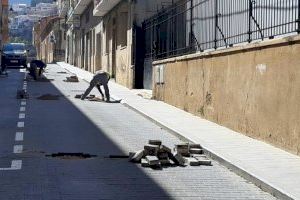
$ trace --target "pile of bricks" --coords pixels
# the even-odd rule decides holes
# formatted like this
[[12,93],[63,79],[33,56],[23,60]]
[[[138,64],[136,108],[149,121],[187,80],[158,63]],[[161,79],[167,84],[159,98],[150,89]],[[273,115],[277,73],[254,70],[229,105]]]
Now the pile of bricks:
[[28,99],[29,97],[29,96],[26,90],[22,89],[23,90],[17,90],[17,93],[16,98],[19,99]]
[[144,146],[144,149],[136,152],[129,152],[129,161],[139,163],[144,167],[149,167],[160,168],[164,166],[184,166],[188,165],[193,166],[207,165],[211,165],[211,161],[203,154],[203,150],[200,144],[194,144],[184,143],[175,145],[173,150],[166,146],[161,144],[163,143],[159,140],[149,140],[148,144]]

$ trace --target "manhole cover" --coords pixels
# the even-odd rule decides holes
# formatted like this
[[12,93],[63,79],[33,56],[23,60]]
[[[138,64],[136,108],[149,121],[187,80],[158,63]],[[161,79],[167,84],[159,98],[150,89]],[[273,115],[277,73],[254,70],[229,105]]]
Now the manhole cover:
[[44,94],[46,95],[42,95],[38,97],[37,98],[37,99],[42,100],[59,100],[60,95]]
[[56,153],[54,154],[46,155],[46,157],[59,158],[57,159],[69,160],[86,159],[97,157],[96,155],[93,155],[81,153]]

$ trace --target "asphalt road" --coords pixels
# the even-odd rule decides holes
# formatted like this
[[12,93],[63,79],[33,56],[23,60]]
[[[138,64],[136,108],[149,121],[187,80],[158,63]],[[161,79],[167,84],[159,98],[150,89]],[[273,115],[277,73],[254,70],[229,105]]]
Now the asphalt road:
[[[9,69],[9,77],[0,77],[0,199],[7,200],[89,200],[112,199],[248,199],[274,199],[271,195],[262,191],[258,188],[214,161],[213,166],[187,167],[173,167],[156,170],[148,168],[143,168],[139,165],[128,162],[127,159],[114,159],[106,158],[110,155],[126,155],[130,151],[142,149],[149,139],[161,139],[168,147],[173,147],[175,143],[180,143],[179,139],[123,105],[84,101],[73,98],[77,94],[83,93],[89,84],[83,81],[76,83],[64,82],[65,77],[72,75],[56,65],[48,65],[45,75],[50,81],[42,82],[24,81],[24,71],[17,69]],[[88,159],[50,156],[59,152],[66,153],[83,153],[97,156]],[[23,88],[27,89],[29,96],[27,100],[16,99],[16,91]],[[59,95],[57,100],[42,100],[36,99],[45,94]],[[97,90],[91,92],[98,95]]]

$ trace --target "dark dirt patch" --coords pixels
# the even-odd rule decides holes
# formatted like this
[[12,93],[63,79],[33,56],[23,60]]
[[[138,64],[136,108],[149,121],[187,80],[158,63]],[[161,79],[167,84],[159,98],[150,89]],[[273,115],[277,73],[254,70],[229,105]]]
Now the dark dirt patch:
[[50,82],[55,80],[53,79],[43,78],[39,78],[35,81],[38,82]]
[[43,95],[42,95],[38,97],[37,98],[37,99],[42,100],[59,100],[60,95],[45,94]]
[[61,153],[49,154],[51,155],[46,155],[46,157],[56,158],[58,159],[69,160],[88,159],[92,158],[97,157],[96,155],[92,155],[83,153],[65,153],[59,152]]

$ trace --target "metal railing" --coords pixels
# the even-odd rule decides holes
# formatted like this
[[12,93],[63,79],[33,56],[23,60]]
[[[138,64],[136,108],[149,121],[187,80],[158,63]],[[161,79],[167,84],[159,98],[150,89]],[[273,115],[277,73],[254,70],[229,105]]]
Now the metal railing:
[[300,0],[182,0],[168,8],[160,11],[154,16],[144,21],[143,26],[145,33],[145,46],[146,58],[151,56],[154,60],[193,53],[210,49],[225,48],[230,47],[236,44],[257,40],[272,39],[276,36],[294,33],[300,33]]

